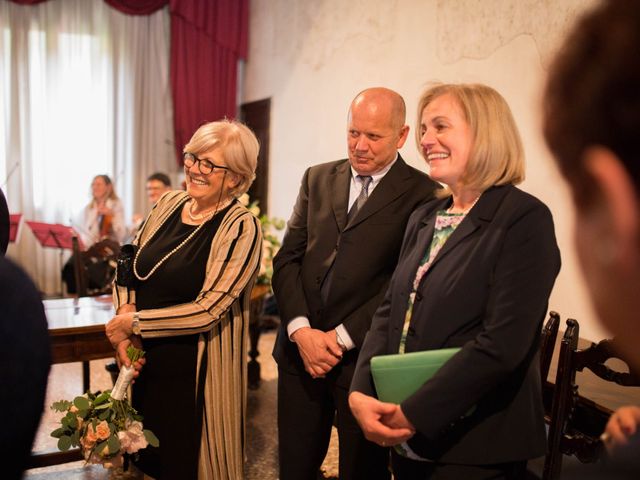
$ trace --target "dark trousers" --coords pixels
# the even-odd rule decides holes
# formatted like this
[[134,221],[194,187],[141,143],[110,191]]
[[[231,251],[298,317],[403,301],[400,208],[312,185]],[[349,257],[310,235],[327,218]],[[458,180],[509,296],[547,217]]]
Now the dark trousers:
[[522,480],[526,478],[526,461],[521,461],[490,465],[465,465],[447,464],[432,462],[422,462],[404,458],[393,451],[391,460],[395,480],[509,480]]
[[337,425],[339,440],[339,476],[341,480],[386,480],[390,479],[388,450],[366,440],[348,406],[348,390],[337,385],[330,374],[324,379],[312,379],[308,374],[294,375],[279,368],[278,387],[278,425],[280,480],[315,480],[327,452],[334,417],[337,411]]

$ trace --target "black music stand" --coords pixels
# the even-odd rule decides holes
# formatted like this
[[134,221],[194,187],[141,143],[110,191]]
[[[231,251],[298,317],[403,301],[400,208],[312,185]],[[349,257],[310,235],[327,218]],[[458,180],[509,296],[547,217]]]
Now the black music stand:
[[22,214],[10,214],[10,219],[9,242],[11,243],[17,243],[20,230],[19,228],[21,223]]
[[[59,270],[62,270],[62,259],[64,250],[73,250],[72,238],[78,235],[72,227],[60,224],[51,224],[39,222],[25,221],[43,248],[49,247],[59,249]],[[59,274],[60,284],[60,296],[63,296],[62,278]]]

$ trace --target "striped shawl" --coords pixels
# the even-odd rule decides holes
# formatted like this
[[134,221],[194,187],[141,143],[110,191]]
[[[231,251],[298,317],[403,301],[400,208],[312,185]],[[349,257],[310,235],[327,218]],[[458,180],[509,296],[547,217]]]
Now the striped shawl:
[[[229,209],[213,239],[207,264],[204,284],[195,301],[170,307],[139,311],[142,338],[167,337],[200,333],[198,348],[198,370],[206,360],[205,401],[198,478],[204,480],[243,479],[247,375],[247,348],[250,294],[258,272],[262,248],[262,236],[259,221],[246,209],[236,202]],[[143,243],[159,224],[163,223],[177,204],[185,202],[189,197],[181,190],[166,193],[155,206],[134,240],[134,244]],[[135,304],[135,291],[114,284],[113,300],[116,309],[125,304]],[[163,274],[161,269],[154,274]]]

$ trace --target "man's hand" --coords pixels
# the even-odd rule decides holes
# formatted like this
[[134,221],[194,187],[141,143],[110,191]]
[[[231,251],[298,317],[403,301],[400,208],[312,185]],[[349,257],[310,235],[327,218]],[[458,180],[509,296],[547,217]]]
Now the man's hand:
[[605,431],[601,437],[605,446],[610,454],[615,452],[616,449],[627,444],[629,437],[633,436],[636,432],[640,423],[640,407],[636,406],[624,406],[617,409],[611,416],[605,428]]
[[354,416],[358,422],[364,434],[367,439],[384,447],[393,446],[405,442],[414,435],[415,429],[406,418],[398,405],[390,403],[385,403],[359,392],[354,392],[349,395],[349,405]]
[[304,327],[295,331],[291,337],[297,345],[305,366],[305,370],[314,378],[324,377],[334,366],[338,364],[342,357],[342,350],[339,346],[336,341],[335,331],[326,332],[308,327]]

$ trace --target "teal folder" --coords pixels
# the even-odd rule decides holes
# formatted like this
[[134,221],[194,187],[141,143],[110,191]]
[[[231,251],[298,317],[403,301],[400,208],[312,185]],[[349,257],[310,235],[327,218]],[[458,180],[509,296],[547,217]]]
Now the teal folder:
[[442,349],[414,352],[403,354],[380,355],[371,358],[371,370],[378,397],[381,401],[399,404],[415,392],[429,379],[454,355],[461,349],[459,348]]

